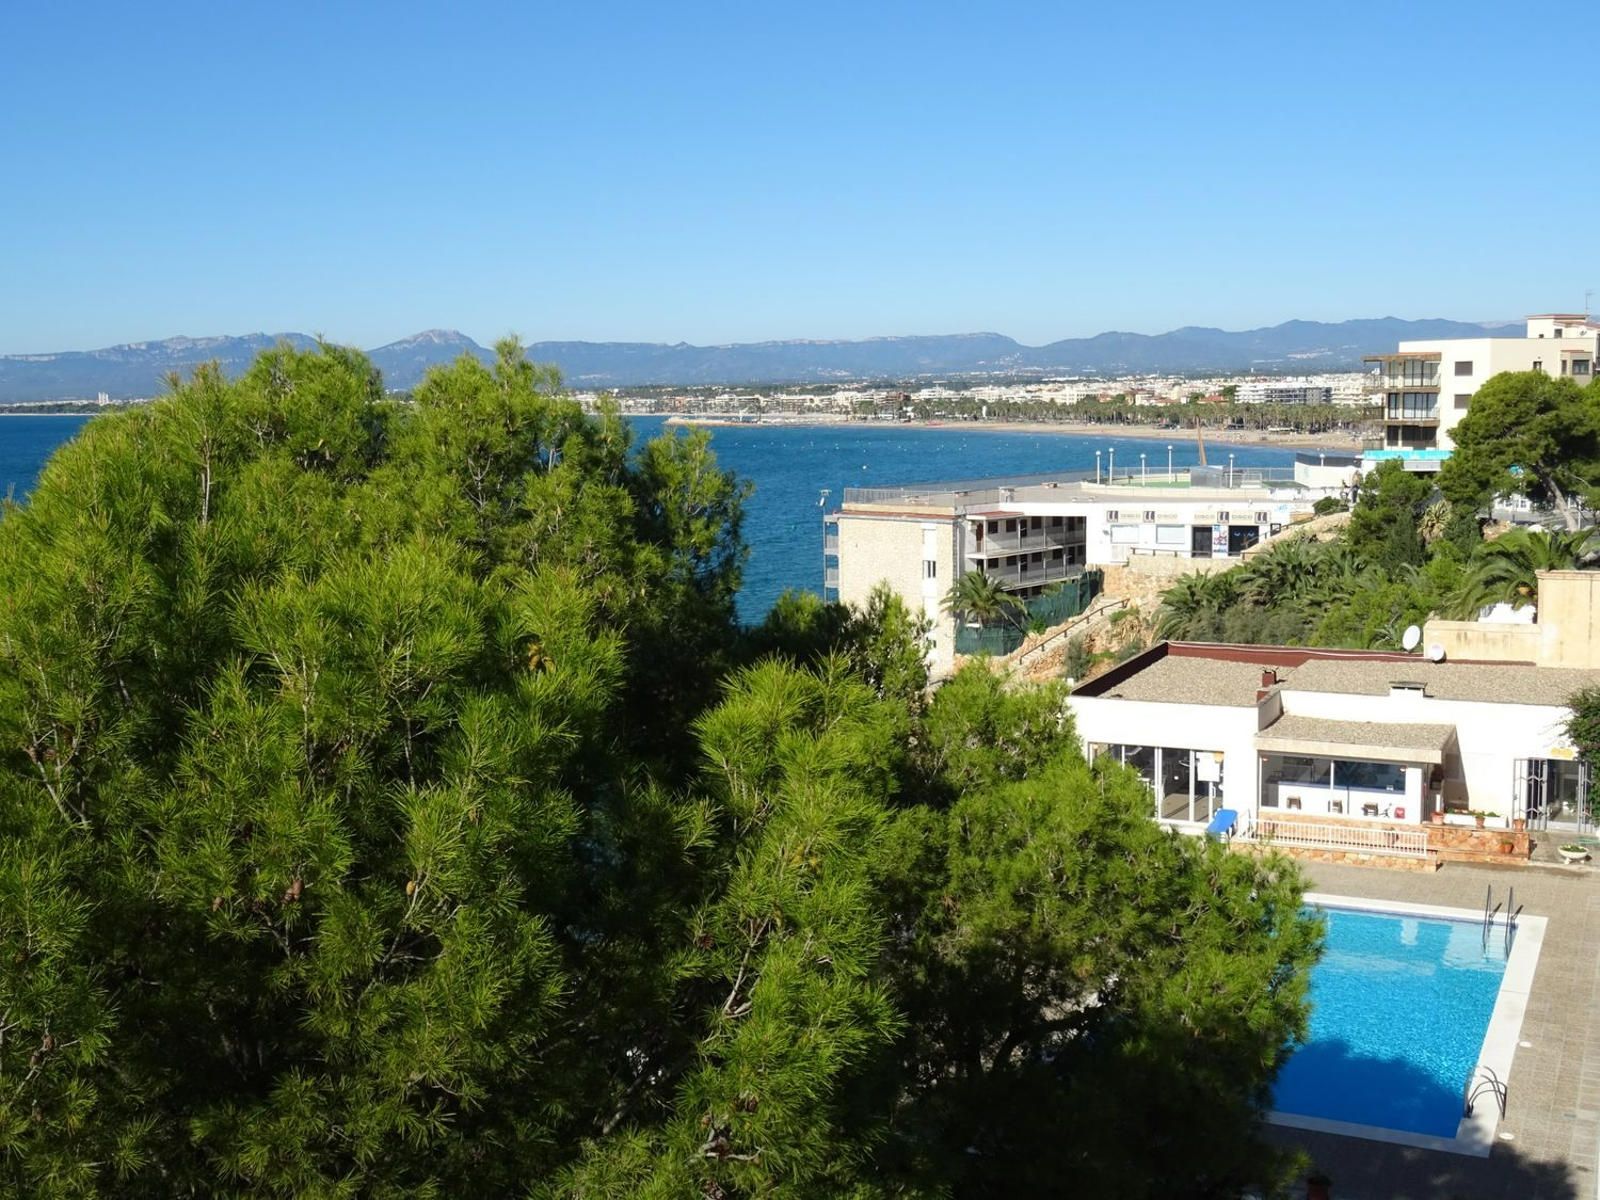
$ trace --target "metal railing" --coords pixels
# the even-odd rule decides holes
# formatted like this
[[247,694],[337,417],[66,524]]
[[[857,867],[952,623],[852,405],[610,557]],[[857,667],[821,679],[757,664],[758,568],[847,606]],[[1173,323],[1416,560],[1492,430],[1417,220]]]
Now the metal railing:
[[831,565],[825,568],[824,579],[824,587],[837,589],[839,585],[839,571],[837,567]]
[[1024,587],[1066,580],[1084,571],[1083,565],[1064,562],[1027,564],[1011,564],[993,568],[985,568],[983,572],[986,577],[1008,587]]
[[1094,478],[1094,470],[1069,470],[1043,474],[923,482],[881,487],[845,487],[843,498],[845,504],[889,503],[948,507],[955,503],[966,505],[1009,502],[1019,490],[1083,482]]
[[[977,543],[967,549],[966,558],[977,558],[1033,551],[1067,549],[1069,545],[1065,528],[1025,534],[987,533],[981,543]],[[1080,531],[1076,541],[1081,547],[1085,539]]]
[[1295,483],[1295,473],[1293,467],[1267,467],[1237,466],[1231,469],[1225,466],[1195,466],[1190,468],[1190,484],[1196,488],[1256,488],[1273,483]]
[[1365,827],[1266,817],[1258,819],[1244,837],[1260,844],[1306,849],[1368,853],[1420,858],[1427,855],[1427,831],[1384,825]]
[[839,552],[839,537],[835,534],[825,536],[824,543],[824,554],[834,555]]

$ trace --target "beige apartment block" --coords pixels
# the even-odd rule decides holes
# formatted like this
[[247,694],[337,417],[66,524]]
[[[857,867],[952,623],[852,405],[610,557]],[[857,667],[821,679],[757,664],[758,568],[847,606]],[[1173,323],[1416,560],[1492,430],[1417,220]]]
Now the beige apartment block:
[[1540,371],[1585,385],[1593,378],[1600,353],[1600,325],[1585,314],[1545,314],[1527,317],[1524,336],[1402,341],[1396,353],[1368,357],[1367,361],[1376,365],[1384,403],[1382,447],[1364,455],[1366,470],[1385,458],[1398,458],[1411,470],[1436,471],[1455,445],[1450,433],[1468,411],[1474,395],[1489,378],[1504,372]]

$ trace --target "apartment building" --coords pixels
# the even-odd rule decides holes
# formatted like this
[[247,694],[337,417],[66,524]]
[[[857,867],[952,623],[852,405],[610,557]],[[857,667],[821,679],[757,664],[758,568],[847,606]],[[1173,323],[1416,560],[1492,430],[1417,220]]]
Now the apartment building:
[[1233,558],[1294,521],[1307,518],[1319,492],[1296,482],[1294,469],[1194,468],[1100,482],[1070,474],[879,488],[847,488],[841,508],[826,518],[826,585],[840,600],[860,604],[880,582],[888,582],[913,611],[923,613],[933,625],[930,664],[936,672],[947,670],[973,639],[942,606],[953,583],[966,572],[979,570],[1021,600],[1030,601],[1099,567],[1143,556],[1191,559]]
[[1408,470],[1437,471],[1454,447],[1451,431],[1469,409],[1472,397],[1486,380],[1500,373],[1535,370],[1587,384],[1593,376],[1600,351],[1600,324],[1584,314],[1544,314],[1527,317],[1525,336],[1405,341],[1395,353],[1368,357],[1365,361],[1375,364],[1383,400],[1383,445],[1364,454],[1365,470],[1390,457],[1401,460]]

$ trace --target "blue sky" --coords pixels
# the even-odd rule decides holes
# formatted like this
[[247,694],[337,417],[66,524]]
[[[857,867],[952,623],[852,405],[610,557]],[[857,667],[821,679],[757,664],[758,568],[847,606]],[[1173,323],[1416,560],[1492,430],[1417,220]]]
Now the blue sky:
[[1097,332],[1389,315],[1483,319],[1578,306],[1600,279],[1591,235],[1561,233],[1594,215],[1596,94],[1581,35],[1564,44],[1545,21],[1527,29],[1515,8],[1480,4],[1200,5],[864,4],[846,4],[263,4],[0,5],[0,353],[56,350],[183,334],[303,330],[370,347],[434,325],[491,337],[704,342],[996,330],[1030,343]]

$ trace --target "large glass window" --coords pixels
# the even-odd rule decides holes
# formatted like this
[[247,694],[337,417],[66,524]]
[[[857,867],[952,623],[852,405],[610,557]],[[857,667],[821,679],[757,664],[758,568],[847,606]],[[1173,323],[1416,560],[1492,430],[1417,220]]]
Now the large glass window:
[[1404,768],[1395,764],[1340,760],[1333,763],[1333,779],[1336,788],[1354,789],[1395,793],[1403,795],[1405,790],[1405,779]]
[[1192,820],[1191,812],[1193,773],[1193,752],[1186,749],[1162,748],[1160,753],[1161,773],[1161,785],[1159,797],[1159,815],[1166,820]]
[[1103,746],[1091,746],[1091,750],[1134,769],[1151,789],[1153,796],[1153,815],[1162,820],[1207,822],[1222,805],[1222,765],[1219,753],[1181,748],[1111,744]]

